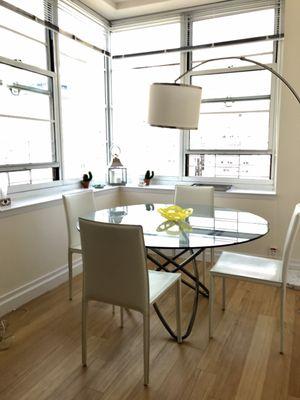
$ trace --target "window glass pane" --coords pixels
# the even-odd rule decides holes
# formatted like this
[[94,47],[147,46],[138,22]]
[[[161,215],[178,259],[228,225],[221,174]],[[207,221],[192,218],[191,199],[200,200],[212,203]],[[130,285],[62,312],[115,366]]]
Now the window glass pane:
[[35,74],[6,65],[0,63],[0,78],[2,85],[0,82],[0,97],[1,103],[0,114],[44,119],[50,120],[50,98],[48,94],[36,93],[30,90],[35,89],[42,89],[47,91],[48,85],[48,78],[41,75]]
[[[143,175],[148,170],[154,170],[156,175],[162,175],[177,176],[179,172],[179,144],[179,131],[150,127],[147,122],[148,104],[150,85],[154,82],[173,82],[180,74],[180,53],[136,57],[128,59],[113,60],[112,84],[113,96],[113,141],[121,147],[122,151],[121,160],[127,166],[129,177],[135,181],[139,175]],[[180,23],[172,23],[117,32],[112,33],[112,50],[114,54],[132,53],[176,47],[180,47]]]
[[52,173],[52,168],[45,168],[43,169],[35,169],[23,171],[18,171],[10,172],[8,173],[9,181],[9,186],[21,185],[30,184],[38,184],[50,182],[53,180]]
[[269,71],[264,70],[262,71],[257,71],[239,72],[219,74],[195,76],[192,80],[193,85],[202,86],[202,99],[237,97],[264,95],[269,95],[271,90],[271,75]]
[[198,131],[194,131],[190,133],[190,149],[233,149],[242,150],[240,149],[264,150],[268,149],[269,115],[269,111],[263,111],[259,112],[239,112],[204,114],[200,115]]
[[92,171],[94,178],[104,180],[106,169],[106,142],[105,119],[105,98],[104,75],[104,58],[102,54],[77,43],[60,35],[60,66],[61,82],[63,146],[64,168],[65,178],[79,178],[88,171]]
[[12,186],[26,184],[30,184],[31,182],[30,176],[30,172],[29,170],[27,171],[19,171],[9,172],[9,186]]
[[10,86],[17,85],[27,86],[29,89],[32,88],[40,89],[46,91],[49,89],[49,84],[48,80],[49,78],[43,75],[31,72],[3,64],[0,63],[0,78],[2,83]]
[[32,169],[31,172],[31,183],[34,184],[48,182],[52,180],[54,178],[52,177],[53,173],[52,168],[45,168],[43,169]]
[[59,0],[58,17],[59,25],[61,29],[73,34],[85,41],[103,49],[106,49],[107,43],[107,34],[105,29],[98,23],[81,12],[76,10],[70,6],[60,1]]
[[9,3],[30,13],[39,17],[42,17],[44,14],[44,6],[45,0],[26,0],[28,1],[20,0],[5,0]]
[[[122,148],[122,161],[128,168],[129,175],[135,179],[149,169],[154,170],[156,175],[178,175],[179,167],[179,131],[150,127],[147,123],[148,101],[150,85],[154,82],[172,82],[179,76],[180,71],[179,66],[171,66],[131,70],[113,69],[113,123],[114,133],[113,140]],[[151,63],[151,56],[148,61]]]
[[44,162],[52,162],[51,131],[51,124],[47,122],[36,121],[20,119],[0,117],[0,165],[9,164],[37,163]]
[[[222,57],[234,57],[245,56],[249,58],[259,62],[268,64],[273,62],[273,41],[265,41],[263,42],[259,42],[244,44],[228,46],[217,47],[208,49],[197,50],[193,51],[193,65],[205,60]],[[194,70],[198,71],[217,68],[223,68],[253,65],[255,64],[235,59],[229,59],[231,60],[212,61]]]
[[45,39],[45,31],[44,27],[3,7],[0,7],[0,55],[7,58],[19,60],[25,63],[46,69],[47,65]]
[[254,37],[270,35],[274,34],[274,9],[268,9],[270,10],[265,10],[241,13],[239,14],[207,19],[194,22],[193,25],[193,44],[196,45],[210,43],[214,43],[223,41],[236,40],[244,38]]
[[[45,29],[42,25],[27,18],[19,14],[4,7],[0,7],[0,25],[8,28],[12,30],[20,33],[26,36],[42,43],[45,43]],[[24,9],[24,7],[19,6],[19,7]],[[21,2],[24,3],[24,1]]]
[[191,154],[187,156],[187,176],[204,177],[227,178],[244,179],[270,179],[270,175],[271,155],[233,155],[211,154]]
[[132,53],[171,48],[175,48],[180,46],[180,23],[172,23],[174,24],[169,24],[133,29],[125,31],[115,32],[113,33],[111,42],[112,54],[121,54]]

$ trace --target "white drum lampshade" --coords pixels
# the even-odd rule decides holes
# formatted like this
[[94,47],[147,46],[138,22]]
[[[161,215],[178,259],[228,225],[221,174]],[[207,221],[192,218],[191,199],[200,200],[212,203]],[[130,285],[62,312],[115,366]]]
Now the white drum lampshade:
[[198,124],[200,108],[202,88],[197,86],[172,83],[153,83],[150,88],[148,123],[152,126],[181,129],[198,129]]

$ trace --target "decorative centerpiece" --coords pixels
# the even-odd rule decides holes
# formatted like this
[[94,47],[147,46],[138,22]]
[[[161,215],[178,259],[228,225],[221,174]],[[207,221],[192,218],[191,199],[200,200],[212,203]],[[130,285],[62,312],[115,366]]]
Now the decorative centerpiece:
[[89,188],[90,181],[91,181],[93,177],[91,171],[89,171],[88,174],[84,174],[82,179],[81,184],[83,188]]
[[108,184],[114,186],[122,185],[126,185],[127,183],[127,168],[123,166],[123,165],[120,160],[119,156],[121,152],[120,147],[114,144],[111,148],[111,152],[112,160],[110,165],[108,169]]
[[185,209],[181,207],[176,205],[172,205],[165,208],[159,208],[158,211],[161,215],[169,221],[171,221],[176,222],[185,220],[188,217],[193,213],[193,209],[189,208]]
[[154,176],[154,171],[151,171],[151,174],[150,171],[151,170],[147,170],[144,177],[144,182],[147,187],[149,185],[151,180]]

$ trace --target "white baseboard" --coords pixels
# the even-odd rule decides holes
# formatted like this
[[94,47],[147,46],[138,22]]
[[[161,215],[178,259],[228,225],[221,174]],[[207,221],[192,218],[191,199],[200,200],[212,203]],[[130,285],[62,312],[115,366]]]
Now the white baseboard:
[[[37,297],[60,285],[68,280],[68,267],[69,266],[65,265],[61,267],[36,279],[31,282],[24,285],[7,293],[0,297],[0,317],[18,308]],[[82,272],[82,263],[80,259],[73,262],[73,276],[74,276]]]

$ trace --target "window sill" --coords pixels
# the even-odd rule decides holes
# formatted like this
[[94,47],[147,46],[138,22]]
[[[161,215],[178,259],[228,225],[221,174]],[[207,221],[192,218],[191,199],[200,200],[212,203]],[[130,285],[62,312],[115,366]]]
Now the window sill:
[[[70,189],[70,187],[64,188],[62,187],[53,189],[49,189],[27,192],[29,193],[14,195],[15,194],[10,195],[12,200],[11,205],[3,207],[0,206],[0,218],[25,212],[30,211],[34,209],[43,208],[48,206],[52,206],[58,204],[62,201],[62,194],[85,190],[75,186],[74,188]],[[95,194],[108,192],[109,191],[118,191],[119,187],[106,186],[101,189],[94,189]]]
[[[61,187],[59,188],[34,191],[24,194],[12,195],[12,205],[5,207],[0,207],[0,218],[25,212],[30,211],[34,209],[47,207],[61,203],[63,193],[85,190],[77,187],[70,189],[70,187],[65,188]],[[142,192],[169,194],[173,192],[175,188],[175,184],[164,185],[154,184],[147,186],[142,186],[129,184],[125,186],[106,186],[102,189],[94,189],[96,196],[113,191]],[[276,197],[276,191],[260,190],[248,190],[235,188],[234,187],[225,192],[219,191],[215,191],[215,197],[230,197],[235,198],[260,197]]]
[[[276,196],[276,191],[272,190],[252,189],[244,189],[238,188],[233,186],[232,188],[226,191],[215,191],[215,196],[219,197],[228,196],[233,197],[237,195],[242,195],[246,197],[249,196],[269,196],[273,197]],[[142,190],[151,192],[155,192],[159,191],[163,193],[164,192],[168,193],[175,190],[175,184],[164,185],[156,184],[152,184],[145,186],[133,185],[129,184],[122,188],[123,190],[136,191]]]

